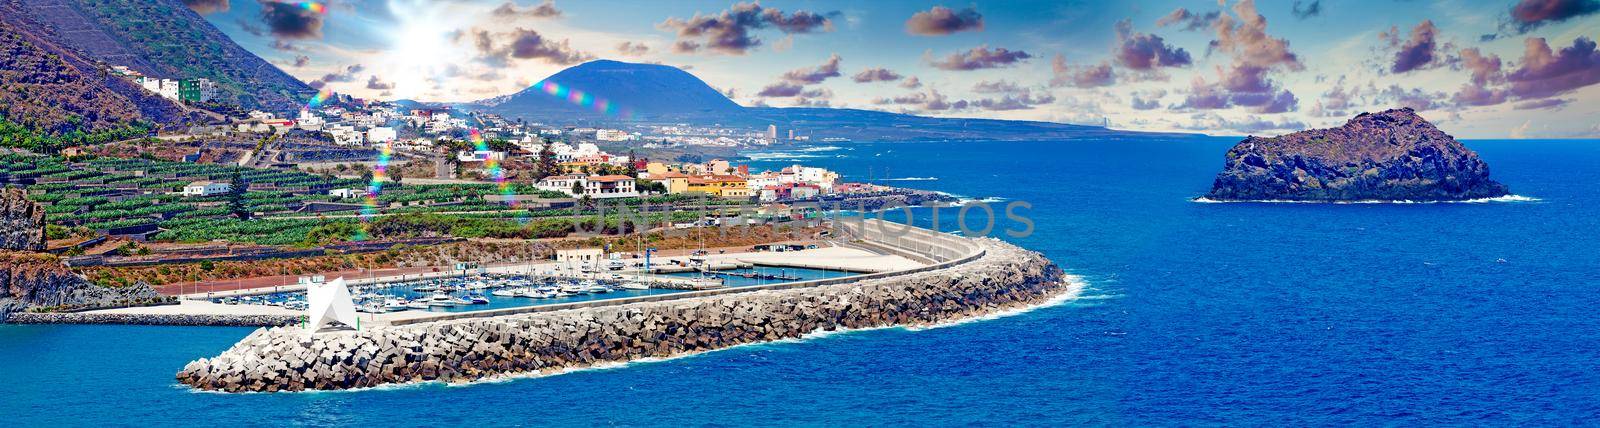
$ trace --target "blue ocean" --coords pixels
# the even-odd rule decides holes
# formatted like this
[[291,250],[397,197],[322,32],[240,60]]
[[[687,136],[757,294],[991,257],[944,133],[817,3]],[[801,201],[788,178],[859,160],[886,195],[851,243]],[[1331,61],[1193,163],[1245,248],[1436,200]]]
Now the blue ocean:
[[[1432,204],[1330,204],[1198,203],[1236,138],[1059,142],[861,143],[760,154],[756,170],[798,162],[838,169],[850,179],[934,190],[998,204],[1026,200],[1035,230],[1026,237],[998,236],[1049,256],[1088,285],[1077,299],[1011,316],[920,330],[884,329],[851,332],[550,376],[453,386],[426,384],[348,392],[234,395],[190,392],[172,377],[189,360],[216,355],[250,329],[110,326],[0,326],[0,412],[9,426],[130,424],[419,426],[768,425],[988,425],[1588,425],[1600,419],[1600,216],[1600,141],[1466,141],[1524,201]],[[1022,226],[1001,216],[996,230]]]

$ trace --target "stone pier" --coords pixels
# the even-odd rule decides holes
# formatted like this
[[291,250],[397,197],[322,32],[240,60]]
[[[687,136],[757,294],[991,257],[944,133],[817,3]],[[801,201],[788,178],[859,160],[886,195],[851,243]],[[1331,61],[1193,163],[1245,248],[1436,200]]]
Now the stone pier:
[[942,263],[901,273],[872,275],[855,282],[708,295],[693,298],[433,322],[308,335],[293,327],[261,328],[218,356],[190,362],[176,375],[179,381],[198,389],[235,392],[266,391],[333,390],[427,381],[464,382],[517,374],[543,373],[650,357],[669,357],[751,343],[801,337],[812,332],[905,325],[929,325],[1028,306],[1077,291],[1058,267],[1041,255],[994,239],[973,239],[926,234],[905,247],[940,247],[929,253]]

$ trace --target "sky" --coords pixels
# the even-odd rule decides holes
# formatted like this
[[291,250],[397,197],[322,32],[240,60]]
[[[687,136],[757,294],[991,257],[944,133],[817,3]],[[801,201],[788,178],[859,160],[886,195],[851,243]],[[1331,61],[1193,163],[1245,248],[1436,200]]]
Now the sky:
[[1266,135],[1337,125],[1362,112],[1412,106],[1447,132],[1462,138],[1600,138],[1600,6],[1600,0],[1542,0],[1024,1],[947,3],[902,1],[769,1],[333,0],[323,3],[294,3],[275,0],[182,0],[241,45],[315,86],[364,98],[464,102],[514,93],[570,66],[597,59],[668,64],[683,68],[745,106],[837,106],[947,117],[975,117],[1108,125],[1120,129]]

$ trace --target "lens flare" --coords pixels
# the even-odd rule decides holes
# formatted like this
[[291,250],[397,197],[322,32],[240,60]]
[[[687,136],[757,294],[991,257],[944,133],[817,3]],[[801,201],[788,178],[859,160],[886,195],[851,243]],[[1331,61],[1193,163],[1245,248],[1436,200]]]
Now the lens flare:
[[367,186],[365,200],[360,213],[363,222],[368,222],[377,214],[379,198],[384,184],[387,180],[387,170],[393,155],[393,147],[391,142],[384,142],[379,151],[379,155],[373,169],[372,177]]
[[[492,154],[491,149],[479,129],[474,128],[469,131],[469,137],[476,152],[481,154],[484,158],[484,167],[486,175],[492,178],[496,184],[497,190],[508,207],[515,208],[519,205],[515,197],[516,193],[507,177],[504,169],[498,160]],[[524,223],[528,221],[527,212],[518,213],[518,220]]]
[[566,101],[571,104],[609,116],[625,119],[631,118],[631,110],[620,107],[605,98],[596,96],[592,94],[551,81],[544,80],[534,86],[547,94]]
[[319,14],[326,14],[327,10],[326,6],[322,3],[310,2],[302,2],[297,4],[301,8],[308,11]]

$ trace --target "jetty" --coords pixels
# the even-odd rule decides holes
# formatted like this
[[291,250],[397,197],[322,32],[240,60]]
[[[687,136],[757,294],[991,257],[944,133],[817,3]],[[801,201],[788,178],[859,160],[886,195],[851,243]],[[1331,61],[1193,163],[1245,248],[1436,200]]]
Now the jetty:
[[1078,291],[1061,269],[1040,254],[989,238],[966,238],[871,220],[837,226],[855,241],[890,247],[934,262],[901,269],[836,278],[474,312],[440,313],[420,318],[391,320],[388,324],[310,333],[299,327],[261,328],[216,357],[194,360],[176,374],[177,381],[197,389],[226,392],[332,390],[429,381],[464,382],[517,374],[544,373],[643,358],[669,357],[751,343],[801,337],[812,332],[903,325],[937,324],[1036,304]]

